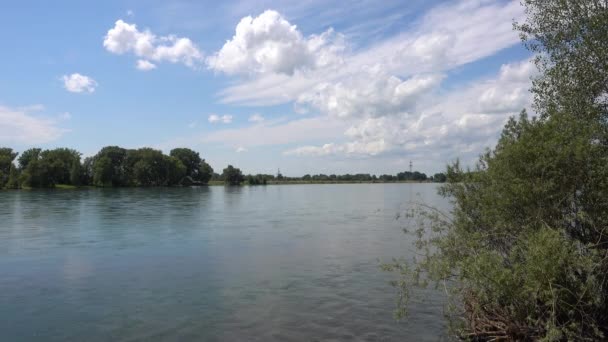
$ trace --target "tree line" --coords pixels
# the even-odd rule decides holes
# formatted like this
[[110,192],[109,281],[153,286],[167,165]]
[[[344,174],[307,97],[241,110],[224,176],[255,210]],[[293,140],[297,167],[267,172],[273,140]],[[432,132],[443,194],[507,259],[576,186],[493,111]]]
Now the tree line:
[[108,146],[103,148],[94,156],[81,159],[81,153],[73,149],[59,148],[44,150],[40,148],[31,148],[20,154],[7,147],[0,148],[0,188],[16,189],[21,188],[50,188],[60,185],[79,186],[115,187],[187,186],[207,184],[211,181],[220,182],[230,185],[250,184],[255,185],[284,182],[384,182],[407,181],[445,181],[446,176],[440,173],[431,177],[419,172],[402,172],[395,175],[346,174],[342,175],[306,175],[302,177],[286,177],[280,174],[274,175],[268,174],[244,175],[240,169],[230,165],[223,169],[221,174],[215,173],[212,167],[197,152],[187,148],[175,148],[167,155],[153,148],[126,149],[118,146]]
[[213,168],[196,152],[186,148],[178,148],[171,150],[170,155],[164,155],[161,151],[150,148],[128,149],[116,146],[108,146],[101,149],[95,156],[85,158],[81,163],[81,153],[75,150],[67,148],[60,148],[45,150],[38,148],[31,148],[19,155],[10,148],[0,148],[0,187],[14,189],[27,187],[32,188],[51,188],[58,185],[112,187],[145,186],[165,186],[207,184],[213,174]]

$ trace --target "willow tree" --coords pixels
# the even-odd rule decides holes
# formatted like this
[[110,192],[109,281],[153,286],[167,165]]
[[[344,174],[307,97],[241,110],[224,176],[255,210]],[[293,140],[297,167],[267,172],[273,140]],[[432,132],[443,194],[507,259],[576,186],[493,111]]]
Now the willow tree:
[[553,1],[525,0],[527,21],[515,25],[527,47],[535,53],[540,75],[533,81],[534,109],[538,115],[531,119],[524,113],[508,122],[496,146],[482,155],[474,170],[463,169],[457,162],[447,168],[447,183],[439,191],[453,201],[453,211],[448,214],[422,208],[414,208],[407,214],[419,216],[417,231],[420,256],[412,263],[395,262],[386,268],[401,271],[402,279],[396,283],[402,291],[400,304],[405,304],[412,285],[443,284],[450,294],[451,317],[458,336],[478,340],[508,339],[517,340],[598,340],[608,338],[608,137],[607,133],[608,69],[608,2],[596,0],[567,0]]

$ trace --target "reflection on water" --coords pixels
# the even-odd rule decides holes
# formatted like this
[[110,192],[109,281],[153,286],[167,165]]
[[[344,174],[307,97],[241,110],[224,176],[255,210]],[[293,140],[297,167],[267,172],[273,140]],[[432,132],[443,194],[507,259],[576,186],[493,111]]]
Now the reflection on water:
[[407,322],[396,322],[392,316],[396,293],[387,283],[392,276],[379,270],[378,261],[397,256],[411,256],[411,243],[401,231],[403,223],[394,219],[413,196],[430,204],[444,206],[445,202],[436,195],[434,184],[354,184],[350,185],[316,185],[139,189],[96,189],[72,191],[17,191],[0,193],[0,331],[7,340],[83,341],[180,340],[232,341],[393,340],[439,341],[445,336],[440,293],[429,290],[413,303]]

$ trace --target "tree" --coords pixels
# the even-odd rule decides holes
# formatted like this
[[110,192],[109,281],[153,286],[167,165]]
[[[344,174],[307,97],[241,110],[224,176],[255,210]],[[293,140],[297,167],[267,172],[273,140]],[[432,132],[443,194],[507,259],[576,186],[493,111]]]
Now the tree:
[[20,188],[19,176],[19,172],[17,168],[14,164],[11,163],[8,180],[6,184],[6,188],[11,189],[16,189]]
[[82,177],[82,173],[80,163],[79,161],[74,161],[70,169],[70,184],[74,185],[75,186],[80,186],[82,182],[81,183]]
[[111,159],[107,156],[102,156],[95,161],[92,168],[93,170],[93,184],[101,187],[114,185],[113,181],[115,178],[115,171],[114,166]]
[[455,204],[451,215],[420,207],[407,213],[421,216],[417,244],[421,256],[414,264],[392,263],[386,269],[398,270],[404,277],[399,283],[402,299],[407,299],[410,284],[424,285],[429,280],[446,286],[463,314],[453,311],[458,335],[475,340],[505,339],[514,340],[605,340],[608,336],[608,170],[608,142],[606,138],[608,57],[608,5],[605,1],[583,0],[548,1],[524,0],[528,17],[525,23],[517,25],[527,46],[536,53],[540,76],[533,81],[534,108],[540,116],[530,119],[524,110],[518,119],[509,119],[495,148],[482,154],[474,170],[465,169],[457,162],[447,168],[447,182],[440,192]]
[[13,160],[17,157],[18,153],[14,152],[11,148],[0,148],[0,189],[5,186],[10,176],[9,174],[11,169],[13,165]]
[[170,156],[179,159],[186,169],[186,175],[197,181],[199,180],[199,170],[202,161],[200,157],[199,153],[187,148],[176,148],[170,151]]
[[200,163],[199,170],[199,181],[204,184],[206,184],[211,180],[214,175],[214,171],[212,167],[203,159]]
[[164,162],[166,166],[166,185],[172,186],[173,185],[178,185],[187,174],[187,167],[177,158],[169,156],[164,156],[165,161]]
[[22,185],[29,187],[36,188],[40,188],[51,187],[55,185],[52,181],[48,176],[48,170],[46,164],[39,159],[32,159],[28,161],[26,168],[22,170],[20,177],[20,181]]
[[38,160],[39,157],[42,150],[39,148],[32,148],[25,151],[19,156],[18,160],[20,169],[23,170],[27,167],[30,161],[34,160]]
[[[44,176],[47,178],[46,183],[51,185],[60,184],[72,184],[71,172],[74,167],[80,168],[80,153],[72,149],[64,148],[58,148],[50,150],[45,150],[40,153],[40,163],[44,165],[46,172]],[[80,183],[78,176],[77,183]],[[77,167],[73,165],[78,164]]]
[[166,185],[167,181],[167,166],[165,157],[161,151],[150,148],[141,148],[136,150],[128,150],[125,160],[125,174],[129,185],[142,186],[157,186]]
[[582,118],[597,115],[606,116],[608,103],[608,74],[604,71],[608,70],[608,47],[606,43],[608,33],[606,29],[608,3],[602,0],[570,0],[558,1],[524,0],[527,17],[526,22],[515,24],[525,45],[536,54],[535,62],[542,74],[534,80],[532,90],[535,95],[535,110],[544,117],[556,109]]
[[444,174],[446,173],[436,173],[433,177],[433,181],[436,182],[442,183],[446,182],[447,178],[448,177]]
[[117,146],[108,146],[101,149],[93,158],[91,169],[93,173],[92,176],[93,184],[97,186],[124,186],[128,184],[125,161],[126,163],[127,150]]
[[94,174],[93,170],[94,158],[92,157],[89,157],[85,158],[82,164],[82,168],[81,172],[83,184],[88,185],[92,185],[93,183],[93,174]]
[[242,173],[240,169],[236,168],[235,169],[232,165],[228,165],[223,171],[222,176],[222,178],[226,184],[231,185],[240,185],[240,183],[244,181],[244,178]]

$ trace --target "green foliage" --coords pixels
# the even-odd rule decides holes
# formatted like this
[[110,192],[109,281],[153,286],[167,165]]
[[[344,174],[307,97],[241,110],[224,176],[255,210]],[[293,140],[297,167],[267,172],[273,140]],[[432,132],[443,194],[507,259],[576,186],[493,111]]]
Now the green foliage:
[[203,159],[200,163],[199,170],[199,176],[198,180],[203,184],[207,184],[212,178],[214,174],[214,171],[212,167]]
[[142,148],[135,150],[128,150],[126,156],[124,163],[125,173],[129,185],[140,186],[156,186],[165,185],[167,178],[167,168],[164,156],[161,151],[150,148]]
[[115,168],[110,157],[106,156],[102,156],[95,160],[92,167],[93,178],[93,184],[100,187],[109,186],[120,185],[119,181],[114,184],[113,179],[118,179],[118,175],[115,175]]
[[117,146],[108,146],[101,149],[93,158],[91,165],[93,184],[97,186],[124,186],[128,185],[128,180],[126,174],[126,164],[127,150]]
[[164,166],[166,169],[166,185],[172,186],[173,185],[177,185],[186,177],[187,173],[187,167],[177,158],[169,156],[163,156],[164,160]]
[[608,64],[608,31],[605,26],[608,21],[608,4],[603,0],[566,0],[556,1],[534,0],[522,0],[526,8],[527,20],[516,25],[526,46],[537,55],[536,64],[541,72],[541,76],[534,80],[533,91],[536,97],[535,110],[545,117],[549,111],[557,109],[581,118],[597,115],[599,110],[605,116],[608,103]]
[[70,184],[76,186],[80,186],[82,182],[82,174],[80,162],[79,161],[73,163],[70,169]]
[[397,174],[396,178],[400,181],[424,181],[427,179],[427,175],[423,173],[421,173],[417,171],[410,172],[408,171],[404,171],[406,172],[401,172]]
[[463,170],[458,163],[451,165],[447,173],[448,183],[441,188],[441,193],[453,199],[454,209],[449,217],[420,206],[416,212],[418,228],[416,245],[421,256],[412,267],[394,264],[386,268],[402,271],[403,299],[412,284],[424,285],[429,281],[439,284],[447,283],[462,314],[455,317],[464,319],[458,334],[484,339],[494,337],[517,339],[534,337],[552,340],[585,338],[596,339],[603,338],[608,330],[608,292],[604,284],[608,279],[608,200],[608,151],[606,146],[594,142],[597,126],[561,113],[553,113],[547,120],[529,120],[524,112],[518,121],[513,119],[507,124],[496,148],[482,155],[475,171]]
[[10,171],[13,166],[13,160],[17,157],[18,153],[14,152],[11,148],[0,148],[0,189],[4,187],[9,179],[10,175],[9,176]]
[[434,182],[437,182],[442,183],[446,182],[447,178],[446,174],[444,173],[435,173],[432,178]]
[[22,171],[20,177],[20,181],[23,186],[35,188],[51,187],[55,185],[47,175],[49,174],[46,164],[42,162],[39,158],[28,160],[27,165]]
[[247,175],[246,177],[246,181],[248,185],[266,185],[267,183],[267,176],[262,174],[258,174],[256,175]]
[[242,173],[240,169],[236,168],[235,169],[232,165],[228,165],[223,171],[222,176],[221,176],[225,183],[229,185],[240,185],[240,183],[244,181],[244,178]]
[[11,163],[8,180],[6,184],[6,188],[9,189],[19,189],[20,187],[19,176],[19,172],[17,168],[14,164]]
[[464,170],[458,162],[447,167],[447,182],[439,192],[452,200],[454,207],[449,216],[421,205],[409,212],[407,217],[415,217],[418,257],[412,265],[397,261],[384,267],[400,273],[402,279],[394,283],[401,289],[400,304],[406,303],[412,285],[425,285],[429,282],[444,286],[450,295],[451,316],[460,337],[477,340],[603,340],[608,338],[608,158],[607,112],[608,42],[608,4],[604,1],[544,1],[524,0],[528,16],[526,23],[517,25],[527,46],[539,55],[536,60],[541,75],[534,80],[535,108],[540,117],[529,119],[526,112],[508,122],[495,148],[482,154],[474,170]]
[[42,150],[39,148],[32,148],[27,150],[22,153],[21,154],[18,159],[20,169],[23,170],[28,166],[30,161],[38,159],[40,154]]
[[48,179],[45,181],[52,185],[59,184],[71,184],[71,171],[74,165],[80,166],[80,153],[74,150],[65,148],[57,148],[52,150],[45,150],[40,153],[39,157],[39,161],[43,166],[46,173],[42,176]]

